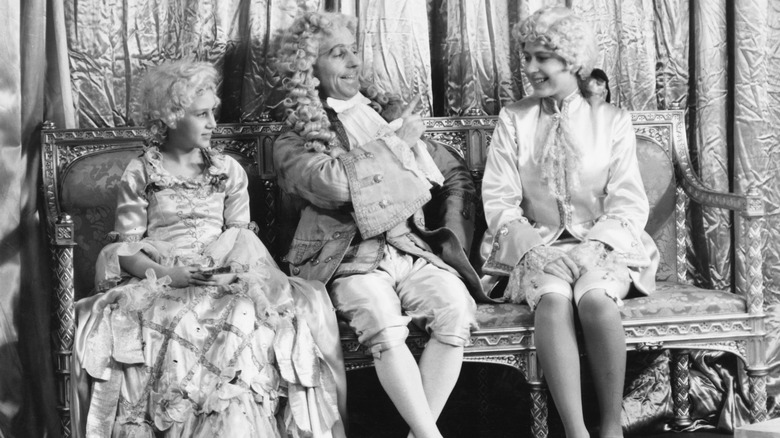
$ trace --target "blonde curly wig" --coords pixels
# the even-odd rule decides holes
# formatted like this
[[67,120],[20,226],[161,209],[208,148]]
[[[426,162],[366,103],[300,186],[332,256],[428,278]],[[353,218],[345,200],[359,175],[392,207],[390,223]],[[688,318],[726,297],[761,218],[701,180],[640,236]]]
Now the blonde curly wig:
[[[158,145],[164,142],[169,128],[175,129],[178,121],[185,116],[185,111],[196,98],[208,90],[213,91],[216,96],[219,76],[213,65],[209,63],[190,60],[180,60],[165,63],[149,68],[139,85],[138,115],[142,123],[151,129],[153,138],[150,140]],[[221,101],[217,96],[217,105]]]
[[512,34],[523,50],[526,43],[533,43],[540,42],[552,50],[572,67],[572,71],[582,79],[586,79],[593,68],[598,55],[598,49],[594,33],[591,26],[571,10],[565,7],[551,7],[540,9],[523,21],[514,26]]
[[286,122],[293,130],[306,140],[305,145],[307,149],[323,152],[330,150],[331,146],[337,142],[336,135],[330,128],[330,123],[321,102],[319,91],[319,81],[314,75],[314,66],[320,52],[320,45],[325,36],[330,35],[333,29],[346,28],[354,35],[357,29],[357,21],[355,17],[334,13],[309,12],[297,18],[282,36],[276,66],[281,78],[281,85],[288,95],[282,102],[286,109]]

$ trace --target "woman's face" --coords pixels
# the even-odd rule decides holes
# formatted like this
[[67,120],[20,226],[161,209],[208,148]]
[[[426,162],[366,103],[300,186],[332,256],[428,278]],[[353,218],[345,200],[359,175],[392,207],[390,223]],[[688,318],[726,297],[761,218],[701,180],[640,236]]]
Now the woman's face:
[[344,100],[351,98],[359,92],[358,74],[361,66],[361,62],[357,55],[357,49],[354,35],[345,27],[333,29],[331,34],[323,36],[320,46],[320,52],[314,66],[314,75],[320,80],[320,90],[323,96]]
[[546,45],[538,42],[526,43],[523,53],[525,72],[534,90],[534,95],[541,97],[553,97],[560,101],[574,91],[578,86],[577,78],[565,61]]
[[176,128],[169,129],[167,147],[175,147],[183,149],[206,148],[210,147],[210,143],[212,131],[216,126],[215,115],[214,115],[217,105],[217,98],[212,90],[204,90],[192,103],[185,111],[184,117],[178,120],[176,124]]

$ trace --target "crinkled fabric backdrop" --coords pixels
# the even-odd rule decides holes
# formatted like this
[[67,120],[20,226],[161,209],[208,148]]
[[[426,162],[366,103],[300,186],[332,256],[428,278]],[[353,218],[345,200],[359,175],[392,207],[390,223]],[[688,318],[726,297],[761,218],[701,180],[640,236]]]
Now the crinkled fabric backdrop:
[[[280,99],[272,64],[277,37],[299,12],[329,8],[359,16],[359,49],[365,62],[363,78],[407,99],[422,95],[425,115],[496,115],[502,106],[526,95],[530,89],[522,73],[518,48],[510,37],[511,26],[543,5],[566,4],[594,23],[601,47],[599,63],[610,79],[613,102],[629,110],[687,109],[689,145],[703,179],[714,188],[743,192],[753,185],[765,193],[767,206],[764,279],[769,338],[767,349],[771,371],[768,387],[770,416],[780,416],[780,181],[776,177],[780,160],[780,6],[776,0],[705,1],[661,0],[262,0],[23,0],[0,3],[0,16],[7,17],[9,36],[0,41],[0,91],[4,99],[0,109],[0,273],[4,286],[0,296],[0,436],[58,436],[48,332],[50,300],[48,257],[36,211],[39,161],[38,125],[46,118],[61,127],[103,127],[133,124],[134,87],[147,67],[168,58],[192,57],[216,63],[223,76],[221,122],[265,120],[277,112]],[[742,396],[744,383],[735,360],[714,351],[696,354],[692,382],[696,427],[732,428],[748,418]],[[708,209],[691,211],[690,273],[697,283],[722,288],[745,279],[733,277],[734,265],[744,263],[744,253],[733,258],[728,216]],[[671,410],[667,355],[632,358],[624,410],[628,430],[664,429]],[[490,368],[489,375],[508,372]]]

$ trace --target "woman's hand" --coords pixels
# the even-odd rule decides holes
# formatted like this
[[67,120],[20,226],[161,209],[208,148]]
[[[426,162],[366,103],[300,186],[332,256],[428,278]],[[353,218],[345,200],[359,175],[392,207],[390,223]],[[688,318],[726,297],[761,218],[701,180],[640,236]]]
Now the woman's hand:
[[230,284],[237,279],[237,274],[233,273],[217,274],[212,275],[201,272],[195,272],[192,277],[192,284],[196,285],[205,286],[222,286]]
[[565,281],[570,284],[573,284],[580,276],[580,271],[576,263],[567,254],[562,254],[560,257],[546,264],[543,270],[546,273],[557,277]]
[[402,125],[396,132],[397,136],[410,146],[414,146],[425,131],[425,126],[420,115],[413,113],[420,101],[420,97],[418,96],[413,99],[402,113],[400,117],[403,121]]
[[176,267],[167,268],[165,274],[171,278],[170,287],[180,288],[187,287],[194,284],[193,279],[194,274],[199,271],[200,268],[196,266],[189,266],[183,267],[180,266]]

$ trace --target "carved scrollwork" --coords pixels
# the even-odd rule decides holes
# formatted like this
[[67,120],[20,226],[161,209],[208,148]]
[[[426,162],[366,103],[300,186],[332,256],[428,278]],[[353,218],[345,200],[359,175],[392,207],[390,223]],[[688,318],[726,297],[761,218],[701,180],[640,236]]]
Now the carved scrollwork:
[[502,365],[514,368],[520,371],[527,380],[528,378],[527,355],[515,353],[513,354],[490,354],[482,353],[484,354],[472,355],[467,354],[464,358],[464,361],[473,362]]
[[467,349],[475,349],[495,347],[502,347],[511,346],[528,349],[529,348],[533,348],[533,341],[530,333],[503,333],[499,334],[491,333],[489,334],[478,334],[472,335]]
[[433,140],[449,146],[457,152],[460,156],[465,158],[467,147],[467,140],[466,131],[436,131],[425,134],[426,136]]

